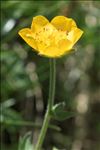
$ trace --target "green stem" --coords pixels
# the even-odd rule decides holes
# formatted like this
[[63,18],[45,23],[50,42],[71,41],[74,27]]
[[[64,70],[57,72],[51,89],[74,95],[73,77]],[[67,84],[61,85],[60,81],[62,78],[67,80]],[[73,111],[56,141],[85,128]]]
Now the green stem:
[[46,134],[47,128],[48,128],[51,117],[50,115],[52,107],[54,102],[55,90],[55,83],[56,79],[55,81],[56,77],[56,63],[55,59],[50,59],[50,81],[49,85],[50,83],[49,88],[49,93],[48,104],[46,113],[44,119],[43,125],[40,133],[39,138],[36,145],[35,150],[41,150],[42,145]]
[[[4,125],[17,126],[29,126],[37,128],[41,128],[42,125],[41,124],[37,124],[29,121],[15,121],[15,122],[11,120],[5,120],[1,122],[0,123]],[[57,131],[61,131],[60,127],[59,127],[55,125],[51,124],[47,127],[49,128]]]

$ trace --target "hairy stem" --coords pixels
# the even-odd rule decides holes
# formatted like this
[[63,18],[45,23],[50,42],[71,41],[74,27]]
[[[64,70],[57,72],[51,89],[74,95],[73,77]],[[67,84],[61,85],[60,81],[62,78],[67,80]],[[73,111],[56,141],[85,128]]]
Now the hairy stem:
[[49,123],[51,118],[50,113],[54,102],[55,90],[56,75],[56,60],[54,59],[50,59],[50,81],[49,85],[50,83],[49,88],[49,95],[47,108],[46,113],[44,119],[43,125],[41,131],[36,145],[35,150],[41,150],[42,145],[46,134],[47,128],[48,130]]

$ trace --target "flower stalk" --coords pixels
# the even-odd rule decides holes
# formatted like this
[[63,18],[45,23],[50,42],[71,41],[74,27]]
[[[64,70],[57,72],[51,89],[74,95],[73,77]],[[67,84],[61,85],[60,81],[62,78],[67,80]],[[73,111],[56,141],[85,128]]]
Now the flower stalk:
[[50,59],[50,79],[49,88],[49,92],[48,103],[46,113],[44,119],[43,125],[41,130],[40,133],[38,140],[36,145],[35,150],[41,150],[42,145],[47,131],[50,121],[51,117],[51,113],[52,107],[54,103],[55,91],[56,76],[56,60],[54,59]]

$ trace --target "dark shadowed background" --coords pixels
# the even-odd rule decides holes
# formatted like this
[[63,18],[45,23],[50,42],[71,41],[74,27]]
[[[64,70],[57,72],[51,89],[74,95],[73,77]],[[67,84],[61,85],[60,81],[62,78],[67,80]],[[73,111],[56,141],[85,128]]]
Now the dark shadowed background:
[[[59,127],[55,129],[49,128],[47,133],[43,147],[47,150],[52,150],[53,147],[56,147],[61,150],[100,150],[100,17],[99,13],[100,5],[99,1],[38,1],[11,1],[7,1],[1,1],[1,71],[1,121],[2,125],[1,130],[1,146],[2,150],[18,150],[18,145],[19,137],[25,135],[27,132],[32,131],[34,143],[36,143],[37,137],[39,133],[43,119],[46,108],[47,100],[48,96],[49,82],[49,60],[50,59],[38,56],[19,36],[17,32],[21,29],[25,27],[30,27],[31,23],[33,17],[37,15],[44,15],[50,20],[57,15],[62,15],[73,18],[76,22],[79,28],[81,28],[84,32],[82,37],[75,46],[76,51],[72,53],[57,60],[57,78],[56,89],[55,104],[59,102],[65,102],[68,111],[74,111],[77,115],[71,118],[64,121],[56,121],[52,120],[51,124]],[[58,129],[60,128],[60,132]]]

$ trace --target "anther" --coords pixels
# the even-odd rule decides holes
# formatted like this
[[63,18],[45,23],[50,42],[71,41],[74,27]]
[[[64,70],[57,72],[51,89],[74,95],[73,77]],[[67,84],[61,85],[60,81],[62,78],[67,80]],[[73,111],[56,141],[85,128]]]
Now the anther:
[[68,35],[68,31],[66,31],[66,35]]

